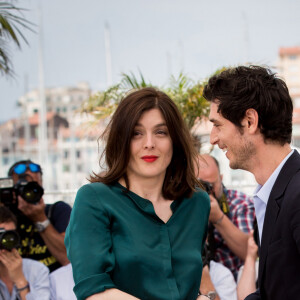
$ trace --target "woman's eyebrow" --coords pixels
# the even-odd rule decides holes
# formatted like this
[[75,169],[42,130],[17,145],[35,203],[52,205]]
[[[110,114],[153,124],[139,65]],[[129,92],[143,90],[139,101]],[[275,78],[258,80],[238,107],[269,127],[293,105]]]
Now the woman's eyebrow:
[[[165,124],[167,123],[161,123],[154,125],[154,127],[168,126]],[[134,126],[137,127],[139,126],[140,127],[144,126],[142,124],[138,123]]]
[[159,127],[166,126],[166,123],[160,123],[154,126],[155,127]]

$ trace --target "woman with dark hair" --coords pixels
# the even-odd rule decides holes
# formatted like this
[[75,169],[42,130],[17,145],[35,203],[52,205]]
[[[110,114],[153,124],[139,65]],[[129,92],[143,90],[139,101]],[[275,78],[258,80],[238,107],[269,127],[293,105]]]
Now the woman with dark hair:
[[99,299],[135,299],[168,300],[197,299],[202,271],[202,262],[201,255],[206,235],[210,204],[209,197],[203,190],[195,188],[198,184],[194,169],[197,157],[190,134],[174,102],[165,94],[152,88],[145,88],[129,94],[121,101],[102,137],[106,140],[105,156],[107,169],[102,175],[94,174],[91,178],[91,183],[80,188],[77,194],[65,240],[68,256],[72,264],[75,284],[74,291],[78,299],[94,300]]

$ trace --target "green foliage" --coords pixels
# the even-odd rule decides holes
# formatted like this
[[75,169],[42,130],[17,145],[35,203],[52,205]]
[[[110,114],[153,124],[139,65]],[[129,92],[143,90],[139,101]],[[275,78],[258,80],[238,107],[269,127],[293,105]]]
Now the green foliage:
[[207,116],[209,112],[209,104],[202,95],[204,86],[204,83],[196,82],[193,81],[185,75],[181,73],[177,79],[173,75],[170,80],[170,87],[166,89],[166,92],[170,97],[175,102],[181,113],[186,123],[190,129],[194,126],[196,119],[202,116]]
[[[197,119],[202,116],[208,116],[209,110],[209,104],[202,95],[204,86],[204,82],[195,82],[185,75],[181,73],[176,79],[174,76],[171,77],[167,86],[168,87],[158,88],[163,91],[175,102],[181,113],[189,129],[193,127]],[[115,110],[121,100],[129,90],[153,86],[149,81],[147,83],[140,71],[138,79],[133,73],[127,74],[123,73],[120,83],[111,87],[105,91],[99,92],[88,99],[82,106],[82,112],[86,112],[93,115],[98,119],[109,117]]]
[[13,69],[11,59],[10,49],[9,45],[11,41],[14,44],[20,49],[21,47],[20,39],[28,44],[28,43],[20,28],[21,27],[25,29],[33,31],[32,28],[32,23],[23,18],[21,14],[24,9],[16,7],[15,5],[9,2],[5,2],[1,1],[0,4],[0,73],[3,75],[13,75]]
[[143,76],[140,71],[140,76],[139,80],[133,73],[128,74],[122,73],[122,78],[119,84],[113,86],[102,92],[99,92],[91,96],[88,100],[84,102],[82,107],[81,112],[85,112],[94,115],[98,119],[109,117],[114,112],[122,98],[132,89],[138,89],[146,87],[152,86],[151,83],[146,82]]
[[122,88],[127,89],[138,89],[148,87],[153,85],[149,82],[148,84],[145,80],[140,70],[139,73],[140,79],[136,78],[136,77],[131,71],[130,74],[122,73],[122,77],[123,77],[121,82]]
[[118,84],[111,87],[107,90],[103,92],[99,92],[89,97],[89,99],[83,103],[81,110],[81,112],[85,112],[93,115],[98,119],[105,118],[111,115],[115,110],[119,102],[122,97],[122,94],[120,88],[120,84]]

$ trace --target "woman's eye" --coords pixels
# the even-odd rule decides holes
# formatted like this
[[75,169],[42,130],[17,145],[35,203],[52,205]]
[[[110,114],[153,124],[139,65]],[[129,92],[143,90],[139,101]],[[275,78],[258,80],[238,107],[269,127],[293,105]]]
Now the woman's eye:
[[133,134],[133,136],[136,136],[141,135],[141,132],[137,131],[134,131]]
[[160,130],[156,132],[158,133],[156,134],[163,135],[167,135],[167,132],[164,130]]

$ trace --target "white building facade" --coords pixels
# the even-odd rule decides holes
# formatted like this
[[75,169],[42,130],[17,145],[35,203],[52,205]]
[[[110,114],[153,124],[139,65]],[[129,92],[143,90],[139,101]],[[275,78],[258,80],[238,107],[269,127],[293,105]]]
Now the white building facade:
[[[97,141],[104,128],[103,122],[99,122],[97,126],[91,125],[92,121],[90,116],[79,112],[80,108],[84,101],[90,97],[91,91],[87,84],[81,83],[75,87],[69,87],[49,88],[45,89],[46,106],[47,148],[47,159],[41,166],[43,170],[43,184],[45,191],[45,201],[49,203],[59,200],[63,200],[72,204],[76,190],[82,185],[89,182],[87,179],[93,171],[97,173],[101,171],[98,161],[103,148]],[[0,125],[0,177],[6,177],[10,166],[16,161],[30,159],[39,164],[39,121],[40,103],[39,90],[35,89],[27,93],[19,99],[19,104],[22,112],[20,118],[12,120]]]
[[285,81],[289,89],[290,94],[293,100],[294,107],[293,118],[293,143],[296,147],[300,147],[300,46],[296,47],[290,47],[280,48],[279,53],[278,67],[278,71],[281,76]]

